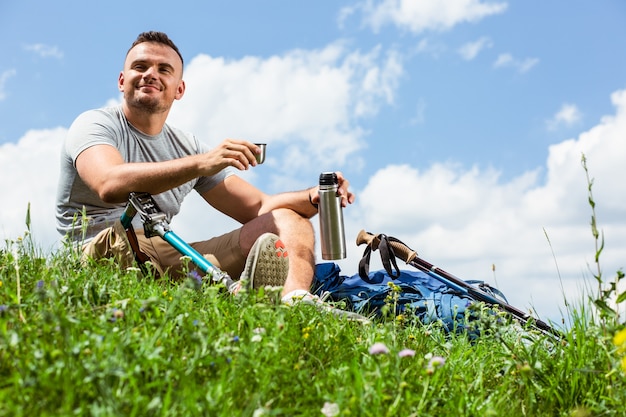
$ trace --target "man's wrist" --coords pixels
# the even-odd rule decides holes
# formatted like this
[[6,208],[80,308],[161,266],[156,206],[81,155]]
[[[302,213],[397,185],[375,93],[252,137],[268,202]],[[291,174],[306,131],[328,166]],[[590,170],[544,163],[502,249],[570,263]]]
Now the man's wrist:
[[311,190],[309,190],[308,193],[309,201],[312,206],[315,207],[316,210],[318,210],[318,204],[314,203],[312,199],[311,192]]

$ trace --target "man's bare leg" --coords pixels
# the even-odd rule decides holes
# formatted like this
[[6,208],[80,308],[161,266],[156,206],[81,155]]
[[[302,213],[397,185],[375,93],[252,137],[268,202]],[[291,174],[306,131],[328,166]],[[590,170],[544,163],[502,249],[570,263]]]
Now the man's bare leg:
[[285,245],[288,252],[289,266],[289,272],[283,288],[283,296],[294,290],[302,290],[309,291],[314,277],[315,259],[314,249],[315,241],[314,231],[311,221],[288,209],[279,209],[261,216],[247,223],[242,227],[240,235],[240,248],[246,257],[258,237],[264,233],[270,232],[278,235]]

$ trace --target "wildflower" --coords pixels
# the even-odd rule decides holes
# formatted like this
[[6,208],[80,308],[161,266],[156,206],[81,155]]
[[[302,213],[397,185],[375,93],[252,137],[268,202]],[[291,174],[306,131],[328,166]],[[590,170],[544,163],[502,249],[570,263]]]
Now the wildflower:
[[398,354],[399,357],[402,358],[407,357],[411,357],[415,356],[415,351],[411,349],[402,349]]
[[369,350],[370,355],[388,354],[389,350],[385,344],[378,342],[372,345]]
[[187,274],[188,278],[190,278],[196,288],[200,288],[201,287],[203,282],[202,279],[203,277],[196,270],[192,270]]
[[6,305],[0,305],[0,315],[2,315],[6,312],[8,311],[8,306]]
[[268,415],[269,415],[269,411],[265,408],[263,407],[255,410],[253,414],[253,417],[262,417]]
[[619,351],[626,351],[626,326],[625,328],[615,334],[613,341],[614,345],[618,348]]
[[433,367],[435,368],[443,366],[445,363],[445,358],[444,358],[440,356],[435,356],[431,358],[428,365],[429,367]]
[[440,356],[433,356],[429,354],[429,355],[426,356],[430,356],[429,361],[426,367],[426,372],[430,375],[434,373],[436,369],[440,368],[441,367],[445,364],[445,358],[444,358]]
[[335,403],[325,402],[321,410],[321,412],[324,416],[329,417],[333,417],[338,416],[340,411],[339,408],[338,404]]
[[234,336],[232,339],[232,341],[236,343],[239,342],[240,339],[239,336]]
[[[626,353],[626,326],[622,330],[616,333],[613,339],[613,343],[617,348],[617,353]],[[621,360],[621,367],[624,373],[626,373],[626,355]]]
[[256,343],[261,342],[262,340],[262,336],[260,334],[256,334],[252,336],[251,341],[251,342]]
[[43,289],[45,282],[43,280],[39,280],[36,285],[37,289]]

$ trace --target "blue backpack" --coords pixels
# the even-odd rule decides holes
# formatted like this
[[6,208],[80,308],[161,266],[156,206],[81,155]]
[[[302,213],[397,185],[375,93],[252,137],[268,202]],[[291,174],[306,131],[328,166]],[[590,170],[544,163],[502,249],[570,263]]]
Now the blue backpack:
[[[392,276],[385,270],[369,272],[367,281],[358,274],[350,276],[342,275],[339,266],[334,263],[322,263],[316,265],[313,289],[315,294],[335,302],[344,301],[347,309],[371,316],[381,316],[385,314],[402,315],[410,319],[414,317],[424,324],[440,323],[447,332],[460,332],[467,329],[468,322],[476,318],[468,309],[475,300],[425,273],[420,271],[397,270]],[[499,291],[479,281],[464,281],[469,284],[476,285],[503,299],[506,299]]]
[[[533,317],[509,304],[504,295],[498,290],[481,281],[464,281],[419,257],[415,251],[396,238],[382,234],[374,235],[362,229],[357,237],[357,245],[367,244],[364,254],[359,263],[358,274],[351,276],[342,276],[338,265],[331,263],[317,265],[313,287],[316,294],[323,298],[328,294],[333,301],[345,301],[350,309],[363,314],[380,315],[387,313],[409,316],[413,315],[424,324],[439,323],[449,332],[466,332],[472,339],[480,334],[480,330],[472,322],[481,317],[481,308],[472,308],[475,303],[482,303],[492,310],[496,309],[509,315],[525,326],[557,339],[563,339],[563,333],[543,321]],[[371,253],[379,250],[384,270],[370,272],[369,268]],[[411,272],[399,269],[395,258],[403,260],[406,264],[417,269]]]

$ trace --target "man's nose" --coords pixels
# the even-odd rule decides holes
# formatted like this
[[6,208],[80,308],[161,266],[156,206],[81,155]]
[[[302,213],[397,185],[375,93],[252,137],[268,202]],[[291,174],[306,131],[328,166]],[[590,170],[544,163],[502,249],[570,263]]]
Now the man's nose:
[[143,75],[144,80],[152,80],[156,79],[156,75],[158,74],[158,70],[156,67],[152,66],[151,66],[147,68]]

